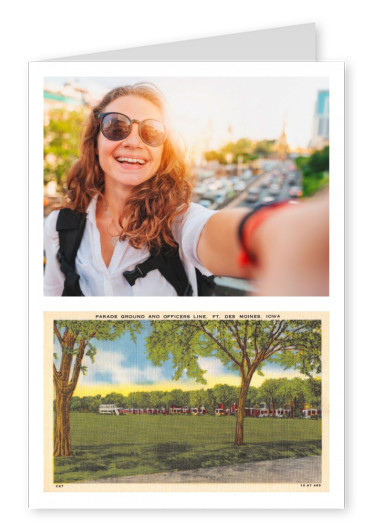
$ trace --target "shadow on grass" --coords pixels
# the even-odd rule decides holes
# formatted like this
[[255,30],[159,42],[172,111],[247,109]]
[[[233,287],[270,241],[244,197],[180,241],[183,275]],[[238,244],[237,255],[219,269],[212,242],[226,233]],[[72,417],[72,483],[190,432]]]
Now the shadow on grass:
[[280,440],[278,442],[246,443],[242,446],[212,444],[208,445],[202,444],[201,446],[170,442],[154,444],[135,445],[119,444],[108,444],[93,446],[77,446],[74,450],[74,456],[61,458],[55,458],[54,481],[58,483],[67,483],[97,479],[106,479],[114,477],[131,476],[163,472],[195,469],[285,458],[321,455],[321,440],[292,441]]

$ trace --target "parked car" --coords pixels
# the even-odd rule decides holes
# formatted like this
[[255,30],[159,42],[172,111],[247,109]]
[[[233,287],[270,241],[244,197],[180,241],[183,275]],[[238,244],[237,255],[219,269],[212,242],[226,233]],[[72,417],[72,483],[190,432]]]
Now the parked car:
[[301,197],[303,193],[302,191],[299,187],[295,186],[294,186],[290,188],[289,193],[290,197],[297,198],[297,197]]
[[242,178],[246,178],[247,179],[251,177],[252,177],[252,171],[250,169],[246,169],[243,171]]
[[220,191],[216,196],[214,202],[219,205],[223,204],[226,200],[226,192],[224,191]]
[[270,204],[276,201],[276,198],[274,196],[270,195],[266,196],[262,199],[262,204],[267,205],[265,204]]
[[206,208],[208,208],[212,206],[212,201],[211,201],[208,199],[200,199],[198,202],[198,203]]
[[236,182],[234,185],[234,190],[239,192],[244,190],[246,186],[246,183],[243,181],[239,181],[241,182]]
[[255,190],[250,190],[248,193],[247,198],[246,196],[246,201],[251,202],[257,202],[259,199],[259,192]]
[[272,183],[269,190],[269,194],[274,196],[278,196],[280,192],[281,188],[279,184],[275,183]]

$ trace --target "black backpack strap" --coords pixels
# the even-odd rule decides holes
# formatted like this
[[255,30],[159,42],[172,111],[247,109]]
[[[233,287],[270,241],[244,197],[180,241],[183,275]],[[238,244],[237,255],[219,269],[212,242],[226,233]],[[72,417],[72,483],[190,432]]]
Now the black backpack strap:
[[201,271],[196,268],[196,276],[197,282],[198,296],[214,296],[215,288],[216,286],[214,281],[215,277],[214,275],[208,276],[202,274]]
[[75,260],[82,238],[86,222],[86,213],[77,212],[68,208],[66,208],[59,211],[57,220],[56,229],[59,235],[59,244],[58,259],[60,263],[60,268],[65,277],[64,288],[62,296],[83,296],[79,283],[79,276],[75,269]]
[[178,246],[174,247],[164,246],[158,253],[151,251],[151,256],[146,260],[138,265],[131,271],[122,272],[125,278],[132,287],[138,278],[143,278],[152,270],[158,269],[164,278],[173,286],[176,291],[178,296],[191,296],[193,292],[183,265],[180,258]]

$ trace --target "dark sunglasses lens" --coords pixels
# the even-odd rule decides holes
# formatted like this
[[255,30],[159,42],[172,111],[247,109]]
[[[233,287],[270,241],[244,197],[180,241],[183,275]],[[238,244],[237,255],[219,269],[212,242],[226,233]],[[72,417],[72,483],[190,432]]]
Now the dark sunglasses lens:
[[129,134],[131,126],[130,120],[125,116],[115,113],[110,113],[105,116],[102,120],[102,124],[101,129],[103,134],[107,139],[115,141],[121,140],[127,137]]
[[154,146],[158,146],[162,145],[166,138],[166,130],[164,124],[156,120],[149,119],[142,122],[140,131],[140,135],[143,141],[147,144]]

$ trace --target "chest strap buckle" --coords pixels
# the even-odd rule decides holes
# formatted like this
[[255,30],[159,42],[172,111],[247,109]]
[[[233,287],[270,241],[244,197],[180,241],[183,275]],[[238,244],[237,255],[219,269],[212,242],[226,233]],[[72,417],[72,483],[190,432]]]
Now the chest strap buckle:
[[130,285],[133,286],[138,278],[143,278],[147,275],[147,271],[145,272],[142,270],[141,265],[143,264],[139,264],[132,270],[123,272],[123,275]]

